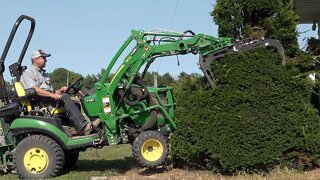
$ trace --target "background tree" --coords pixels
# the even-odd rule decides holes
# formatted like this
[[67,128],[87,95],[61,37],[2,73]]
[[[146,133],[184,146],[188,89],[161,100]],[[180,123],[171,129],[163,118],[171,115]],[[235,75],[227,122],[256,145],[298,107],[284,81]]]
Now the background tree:
[[172,86],[174,82],[174,78],[168,73],[163,74],[165,75],[160,76],[159,80],[158,81],[158,87],[171,86]]
[[199,74],[195,73],[188,74],[184,72],[182,72],[178,75],[178,79],[173,84],[175,96],[177,96],[183,98],[184,96],[188,96],[188,94],[192,94],[194,92],[201,90],[210,89],[208,85],[208,83],[204,76]]
[[298,47],[296,26],[298,23],[299,17],[295,13],[293,9],[289,4],[290,0],[271,0],[267,1],[263,0],[217,0],[211,15],[216,23],[219,27],[219,36],[225,36],[232,37],[236,39],[252,38],[253,39],[261,39],[262,37],[280,40],[284,47],[286,55],[290,57],[296,56],[299,51],[299,45]]
[[146,72],[143,78],[144,82],[149,86],[154,86],[154,75],[160,76],[159,75],[159,74],[155,72],[148,72],[150,71]]
[[149,72],[148,70],[144,76],[144,78],[143,78],[145,82],[148,86],[154,86],[154,79],[156,75],[157,81],[157,86],[160,87],[173,85],[174,81],[174,78],[168,73],[163,74],[165,75],[160,75],[159,73],[155,72]]
[[66,70],[68,69],[62,68],[58,68],[53,71],[54,72],[49,73],[49,76],[51,80],[52,85],[54,89],[57,89],[63,86],[67,86],[67,78],[70,84],[79,78],[83,76],[82,75],[78,73],[71,71]]
[[88,75],[84,77],[83,86],[84,89],[89,89],[93,88],[93,84],[99,80],[100,79],[96,76],[98,75],[91,74],[93,75]]

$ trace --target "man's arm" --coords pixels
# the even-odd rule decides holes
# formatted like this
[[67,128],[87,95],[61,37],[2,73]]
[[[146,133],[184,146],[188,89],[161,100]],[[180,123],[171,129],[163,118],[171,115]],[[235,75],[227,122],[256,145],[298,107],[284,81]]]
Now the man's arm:
[[[45,97],[49,97],[56,100],[60,100],[62,98],[61,94],[53,93],[52,93],[49,91],[47,91],[39,87],[35,78],[33,77],[31,72],[25,72],[24,72],[21,77],[20,83],[21,82],[23,84],[25,89],[32,88],[34,88],[36,92],[37,95]],[[25,70],[27,71],[29,69]]]
[[61,94],[56,93],[52,93],[49,91],[44,90],[41,88],[37,86],[32,87],[34,88],[37,94],[37,95],[45,97],[49,97],[56,100],[60,100],[62,98]]
[[67,89],[67,88],[68,87],[64,86],[60,88],[55,91],[55,93],[60,94],[64,93]]

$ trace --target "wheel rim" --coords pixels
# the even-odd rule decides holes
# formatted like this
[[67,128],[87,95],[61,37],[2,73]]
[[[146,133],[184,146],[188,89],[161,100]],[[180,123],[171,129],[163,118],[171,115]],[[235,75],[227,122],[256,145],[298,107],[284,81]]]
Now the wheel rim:
[[39,173],[45,170],[47,167],[49,163],[49,159],[47,153],[43,149],[39,148],[32,148],[26,152],[24,158],[24,165],[27,170],[32,173]]
[[149,161],[155,161],[159,159],[162,156],[163,152],[163,146],[158,140],[154,139],[150,139],[146,141],[145,141],[142,146],[141,151],[143,158]]

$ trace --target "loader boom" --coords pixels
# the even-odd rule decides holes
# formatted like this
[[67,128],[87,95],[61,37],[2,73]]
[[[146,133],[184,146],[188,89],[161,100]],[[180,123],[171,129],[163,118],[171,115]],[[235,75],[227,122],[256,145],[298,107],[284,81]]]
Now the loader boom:
[[264,40],[240,41],[235,41],[231,38],[223,37],[214,37],[202,34],[195,34],[189,30],[184,33],[170,32],[166,31],[156,32],[148,32],[133,30],[131,36],[127,39],[112,60],[104,73],[100,81],[100,85],[104,83],[110,72],[120,56],[129,44],[134,40],[136,44],[132,51],[127,56],[118,69],[110,82],[109,90],[111,95],[113,93],[116,87],[120,84],[125,84],[127,89],[131,87],[133,81],[138,74],[141,67],[147,63],[146,70],[155,59],[159,57],[178,55],[182,55],[191,53],[200,55],[199,63],[202,70],[212,88],[214,85],[214,78],[211,72],[210,66],[213,60],[218,59],[225,55],[254,49],[258,47],[264,47],[271,46],[278,50],[283,58],[283,66],[285,63],[285,57],[283,48],[280,42],[277,40],[268,39]]
[[156,58],[166,56],[179,55],[190,54],[188,53],[207,55],[211,53],[227,47],[233,47],[232,38],[217,38],[203,34],[199,34],[195,35],[192,33],[160,32],[148,32],[132,30],[132,34],[125,42],[116,54],[105,71],[100,80],[99,85],[102,85],[105,81],[116,62],[125,49],[133,40],[136,41],[136,44],[132,51],[127,56],[122,63],[111,80],[109,87],[109,93],[113,94],[115,90],[119,85],[124,84],[126,89],[130,88],[134,80],[137,76],[140,69],[144,64],[147,64],[147,68]]

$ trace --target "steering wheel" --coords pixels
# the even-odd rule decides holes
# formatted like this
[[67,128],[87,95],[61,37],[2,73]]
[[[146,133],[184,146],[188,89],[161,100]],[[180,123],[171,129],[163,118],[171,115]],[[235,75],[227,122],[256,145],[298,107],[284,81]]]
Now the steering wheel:
[[75,94],[79,92],[81,90],[83,82],[83,78],[80,78],[78,79],[71,84],[66,90],[65,93],[70,94]]

